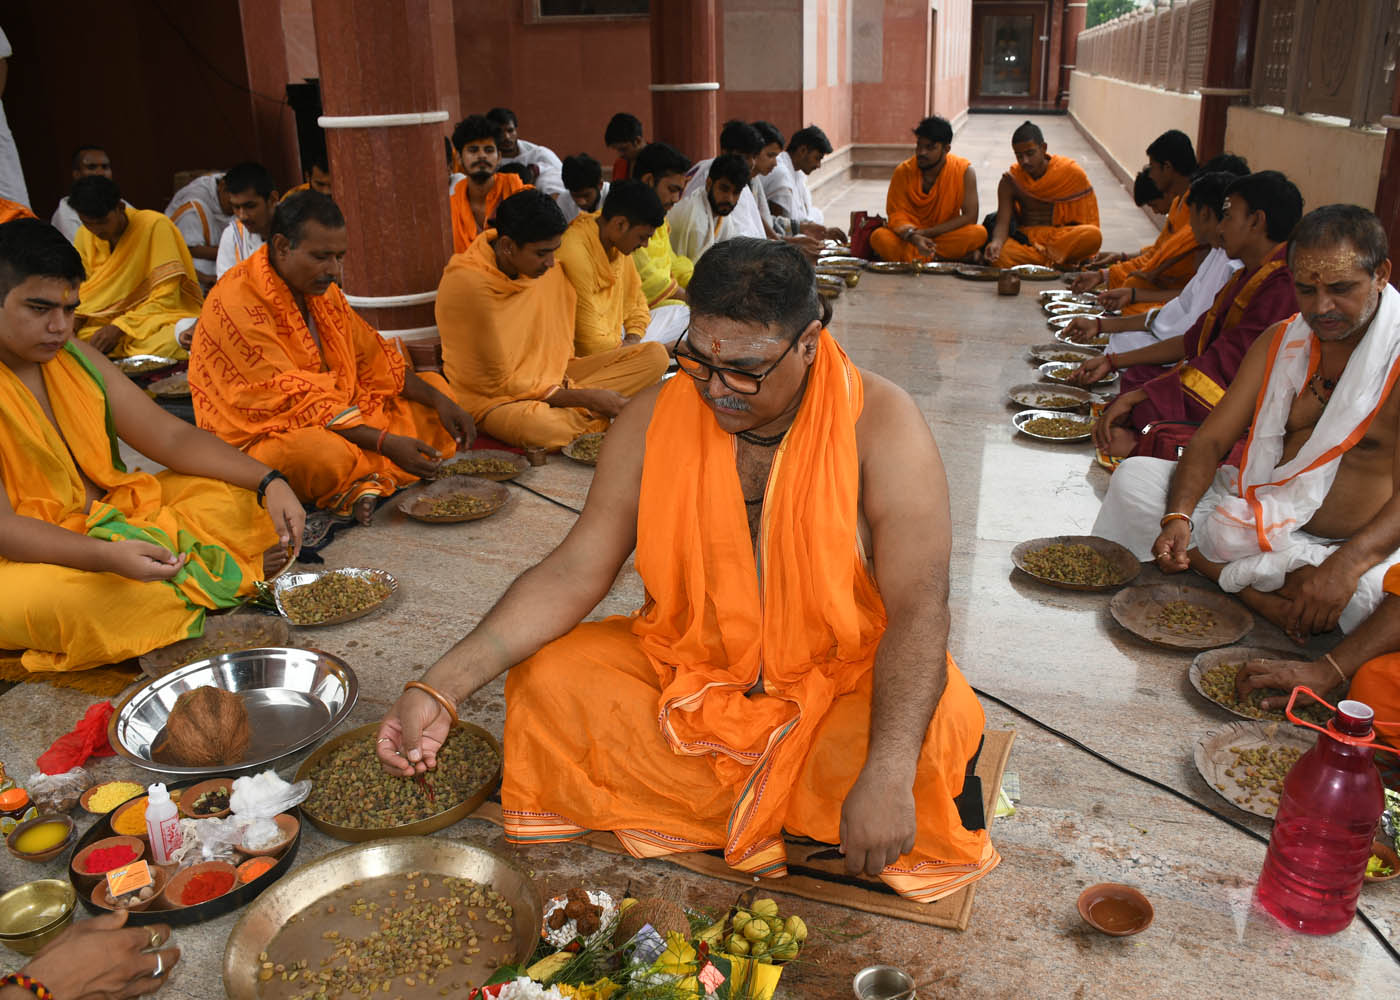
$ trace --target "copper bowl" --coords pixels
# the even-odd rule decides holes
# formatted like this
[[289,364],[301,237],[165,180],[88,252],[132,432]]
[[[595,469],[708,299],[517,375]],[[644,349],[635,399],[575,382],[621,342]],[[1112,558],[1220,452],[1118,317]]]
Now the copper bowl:
[[[147,899],[135,901],[121,908],[133,913],[144,911],[156,904],[160,899],[163,891],[171,878],[170,869],[161,866],[151,865],[149,870],[153,879],[151,896]],[[119,909],[109,892],[107,882],[104,878],[93,889],[89,897],[93,904],[104,910],[113,911]]]
[[269,846],[255,849],[241,844],[234,846],[238,853],[250,858],[254,857],[273,856],[280,854],[295,840],[300,828],[300,823],[296,818],[288,814],[284,813],[277,815],[274,819],[281,835],[275,843]]
[[[177,909],[199,904],[187,904],[181,901],[182,894],[190,881],[197,875],[205,873],[227,872],[231,880],[227,892],[233,891],[239,884],[235,866],[229,862],[216,860],[197,864],[181,870],[172,877],[158,897],[162,906],[171,909]],[[216,896],[210,899],[220,898]]]
[[1117,937],[1134,935],[1146,929],[1153,922],[1154,912],[1152,905],[1140,891],[1130,886],[1112,883],[1101,883],[1085,889],[1078,899],[1078,910],[1086,922],[1104,934]]
[[128,846],[137,853],[132,862],[144,859],[147,853],[147,844],[144,839],[130,836],[114,836],[97,840],[76,853],[69,864],[72,882],[84,895],[88,895],[97,884],[105,879],[105,873],[88,873],[83,865],[86,859],[96,850],[121,846]]
[[1365,875],[1365,882],[1369,883],[1390,881],[1400,875],[1400,855],[1386,844],[1376,839],[1371,846],[1371,854],[1380,859],[1391,868],[1391,875]]
[[230,814],[231,806],[208,812],[195,812],[194,807],[199,797],[207,793],[224,789],[231,798],[235,778],[231,777],[218,777],[201,782],[183,790],[177,805],[179,814],[183,818],[196,819],[200,820],[222,818]]
[[[62,814],[51,813],[40,815],[16,826],[6,839],[6,845],[11,855],[23,861],[36,862],[46,862],[52,860],[69,847],[73,839],[74,823],[71,818]],[[30,829],[49,822],[63,823],[67,829],[65,836],[57,845],[44,851],[30,853],[22,852],[15,846],[21,834]]]

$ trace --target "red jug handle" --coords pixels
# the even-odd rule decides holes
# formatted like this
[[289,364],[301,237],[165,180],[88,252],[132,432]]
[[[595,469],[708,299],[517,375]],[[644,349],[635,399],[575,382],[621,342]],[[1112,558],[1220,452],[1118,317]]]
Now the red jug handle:
[[[1330,725],[1323,727],[1294,715],[1294,706],[1299,694],[1303,693],[1335,713],[1338,709],[1307,687],[1301,685],[1294,688],[1290,696],[1285,712],[1288,719],[1295,724],[1315,730],[1335,740],[1357,747],[1363,747],[1399,755],[1400,751],[1390,745],[1356,737],[1341,732]],[[1376,723],[1373,718],[1372,733],[1374,736]],[[1392,726],[1396,723],[1380,723],[1380,725]]]

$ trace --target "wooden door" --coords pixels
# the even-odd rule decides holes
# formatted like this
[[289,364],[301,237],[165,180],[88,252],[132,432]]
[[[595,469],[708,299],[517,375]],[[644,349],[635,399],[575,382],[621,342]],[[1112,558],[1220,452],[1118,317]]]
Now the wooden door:
[[1042,83],[1044,48],[1041,37],[1045,32],[1044,3],[1005,3],[974,4],[972,51],[972,98],[975,103],[1025,105],[1043,101]]

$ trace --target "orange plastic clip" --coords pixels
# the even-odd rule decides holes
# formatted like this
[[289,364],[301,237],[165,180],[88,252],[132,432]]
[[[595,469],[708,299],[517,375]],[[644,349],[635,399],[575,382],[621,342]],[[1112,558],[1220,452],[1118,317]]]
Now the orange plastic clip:
[[[1308,687],[1299,685],[1293,689],[1285,710],[1286,717],[1294,724],[1315,730],[1341,742],[1358,747],[1364,747],[1393,754],[1400,754],[1394,747],[1366,738],[1355,737],[1339,731],[1329,722],[1325,728],[1302,718],[1294,714],[1294,706],[1299,694],[1305,694],[1335,713],[1338,708],[1319,696]],[[1369,736],[1375,736],[1375,725],[1395,726],[1400,724],[1387,722],[1377,723],[1373,718],[1372,727]]]

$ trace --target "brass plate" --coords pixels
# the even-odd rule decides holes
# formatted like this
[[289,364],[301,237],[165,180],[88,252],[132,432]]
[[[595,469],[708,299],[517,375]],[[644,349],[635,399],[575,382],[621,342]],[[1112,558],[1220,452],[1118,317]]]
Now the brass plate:
[[[322,819],[304,804],[301,808],[303,816],[316,827],[330,836],[343,841],[357,843],[388,837],[406,837],[427,835],[452,825],[476,810],[499,786],[502,772],[503,752],[500,743],[487,731],[473,724],[459,721],[453,728],[473,733],[487,740],[498,756],[498,766],[492,777],[475,793],[455,806],[422,820],[393,827],[365,828],[341,826]],[[314,768],[331,752],[349,742],[373,736],[378,731],[379,723],[372,723],[349,731],[323,744],[301,764],[294,780],[308,780]]]
[[943,275],[956,273],[958,267],[963,266],[956,262],[940,260],[936,261],[920,261],[915,263],[914,267],[917,273]]
[[289,919],[299,912],[355,880],[416,871],[466,878],[490,887],[505,897],[513,908],[511,940],[519,943],[515,961],[524,961],[537,945],[543,906],[539,889],[520,868],[496,853],[462,841],[443,838],[404,837],[345,847],[301,868],[272,885],[247,907],[231,932],[223,956],[223,984],[229,1000],[258,1000],[259,955],[270,946]]
[[869,263],[867,270],[877,273],[894,274],[914,273],[914,266],[911,262],[895,261],[876,261]]
[[[1129,588],[1114,595],[1109,604],[1110,613],[1121,626],[1148,642],[1168,648],[1188,650],[1203,650],[1229,645],[1245,637],[1254,627],[1253,615],[1234,599],[1220,592],[1181,584],[1158,584]],[[1200,636],[1189,636],[1166,630],[1149,621],[1167,602],[1184,601],[1209,610],[1216,615],[1215,626]]]
[[[297,573],[280,577],[272,586],[273,597],[279,614],[283,615],[290,623],[299,627],[320,627],[343,623],[366,616],[385,604],[396,593],[398,586],[394,577],[386,571],[379,569],[355,568],[342,568],[331,570]],[[373,604],[359,610],[316,622],[300,623],[290,619],[282,602],[284,594],[289,590],[312,583],[321,577],[336,574],[383,580],[389,584],[389,593]]]
[[[1024,573],[1039,581],[1058,588],[1079,591],[1106,591],[1120,587],[1132,581],[1141,572],[1141,565],[1129,550],[1113,541],[1095,536],[1081,535],[1061,535],[1035,539],[1023,542],[1014,547],[1011,554],[1013,564]],[[1055,544],[1083,544],[1107,558],[1116,574],[1114,581],[1107,584],[1095,585],[1070,583],[1039,575],[1029,570],[1024,564],[1025,555]]]
[[1314,747],[1317,739],[1307,731],[1287,723],[1256,721],[1227,722],[1222,728],[1205,734],[1194,746],[1193,759],[1198,771],[1212,790],[1243,810],[1268,819],[1274,819],[1277,810],[1260,801],[1259,795],[1252,802],[1237,778],[1225,772],[1234,768],[1235,756],[1229,751],[1233,747],[1252,749],[1265,746],[1275,748],[1292,747],[1305,753]]
[[515,467],[512,473],[455,473],[445,474],[440,478],[449,478],[453,476],[470,475],[474,478],[484,479],[501,482],[513,479],[530,467],[528,460],[524,455],[497,449],[479,449],[459,453],[443,460],[442,465],[446,466],[455,461],[475,459],[497,459],[511,463]]
[[[486,518],[497,512],[506,504],[509,494],[507,488],[498,482],[472,476],[451,476],[424,484],[407,493],[397,501],[397,508],[408,517],[427,523],[459,523]],[[453,515],[437,515],[430,513],[432,499],[462,495],[484,500],[490,505],[488,509],[477,513]]]
[[577,462],[590,466],[596,466],[597,458],[582,457],[578,452],[578,447],[581,442],[591,439],[599,439],[603,438],[603,432],[594,432],[587,434],[581,435],[562,448],[561,452],[567,457]]

